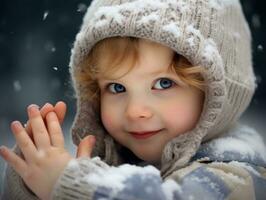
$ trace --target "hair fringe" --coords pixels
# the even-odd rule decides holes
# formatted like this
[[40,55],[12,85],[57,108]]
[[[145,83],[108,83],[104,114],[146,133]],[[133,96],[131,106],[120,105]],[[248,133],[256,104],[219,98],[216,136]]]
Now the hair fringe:
[[[132,37],[113,37],[111,38],[107,38],[97,43],[90,52],[90,53],[83,61],[79,67],[83,70],[80,70],[73,75],[76,77],[78,83],[83,85],[84,87],[89,88],[84,97],[89,99],[94,100],[100,96],[100,90],[97,81],[97,76],[100,72],[98,63],[100,58],[100,55],[104,55],[108,63],[104,63],[105,67],[103,72],[103,76],[109,76],[119,68],[119,66],[125,59],[130,58],[132,59],[130,64],[127,70],[121,77],[125,75],[132,70],[138,59],[138,45],[139,39]],[[181,80],[186,84],[192,87],[194,87],[204,92],[204,80],[201,74],[204,70],[202,66],[194,66],[183,56],[176,53],[171,64],[171,69],[174,70]],[[114,78],[120,78],[119,76]]]

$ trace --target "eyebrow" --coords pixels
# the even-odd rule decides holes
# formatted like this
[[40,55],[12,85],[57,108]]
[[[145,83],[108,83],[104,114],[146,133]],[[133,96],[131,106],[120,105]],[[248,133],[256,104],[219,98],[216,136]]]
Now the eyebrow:
[[[176,71],[173,71],[171,67],[172,66],[171,63],[165,71],[165,69],[161,69],[151,72],[148,73],[149,76],[153,76],[164,73],[173,73]],[[118,80],[123,77],[123,76],[116,78],[112,78],[112,76],[103,76],[99,75],[97,79],[98,79],[99,82],[99,80],[108,81]]]
[[167,73],[171,71],[169,70],[159,70],[149,73],[152,75],[156,75],[164,73]]
[[[109,81],[118,80],[124,76],[117,78],[112,78],[112,76],[100,76],[97,78],[100,82],[100,80],[105,81]],[[147,74],[146,76],[153,76],[164,73],[168,73],[171,71],[160,70],[156,70],[158,71],[154,71]]]
[[171,66],[170,64],[166,70],[164,68],[163,70],[161,69],[158,70],[150,73],[152,75],[156,75],[164,73],[168,73],[166,74],[171,73],[175,73],[175,72],[171,67]]

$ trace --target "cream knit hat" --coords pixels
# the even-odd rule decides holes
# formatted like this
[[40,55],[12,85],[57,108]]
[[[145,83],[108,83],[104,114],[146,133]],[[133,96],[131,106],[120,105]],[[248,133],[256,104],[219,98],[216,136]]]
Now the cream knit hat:
[[198,149],[202,142],[215,137],[230,127],[240,116],[249,104],[255,89],[255,76],[252,68],[251,45],[251,35],[238,0],[121,0],[93,0],[87,11],[80,31],[77,35],[71,57],[70,67],[73,83],[77,96],[77,112],[72,129],[73,142],[78,145],[81,139],[88,134],[94,134],[97,138],[97,143],[93,153],[103,158],[107,163],[117,165],[122,160],[117,150],[117,145],[104,129],[101,123],[99,116],[91,101],[83,96],[88,89],[74,78],[76,73],[81,70],[81,62],[95,44],[105,38],[117,36],[127,36],[148,39],[167,46],[185,57],[194,65],[199,65],[205,67],[204,79],[207,84],[205,92],[206,93],[204,106],[199,122],[193,130],[175,138],[165,146],[161,161],[162,167],[161,171],[166,176],[177,168],[186,165]]

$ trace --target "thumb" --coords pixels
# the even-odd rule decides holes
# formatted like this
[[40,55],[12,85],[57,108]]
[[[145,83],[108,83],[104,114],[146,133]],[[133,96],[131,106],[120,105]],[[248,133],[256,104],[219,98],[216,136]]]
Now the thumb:
[[76,158],[83,157],[91,157],[91,154],[96,141],[96,140],[95,136],[91,135],[89,135],[82,139],[83,140],[79,143],[77,151]]

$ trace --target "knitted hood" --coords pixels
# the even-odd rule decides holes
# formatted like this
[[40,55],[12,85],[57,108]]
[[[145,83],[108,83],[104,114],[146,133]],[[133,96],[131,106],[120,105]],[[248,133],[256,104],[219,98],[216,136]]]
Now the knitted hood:
[[252,68],[251,45],[251,35],[240,4],[238,0],[130,0],[93,0],[84,17],[80,32],[77,34],[71,56],[70,71],[77,100],[77,111],[72,128],[72,134],[74,142],[77,146],[81,139],[90,134],[96,135],[97,141],[93,154],[99,156],[109,164],[117,165],[121,162],[121,156],[117,150],[119,145],[108,135],[101,123],[99,110],[95,109],[94,103],[84,95],[88,89],[86,85],[82,84],[75,79],[76,74],[82,70],[80,63],[87,56],[94,45],[102,39],[118,36],[127,36],[148,39],[167,46],[186,58],[194,65],[198,65],[204,68],[203,78],[206,84],[205,93],[205,100],[202,113],[198,122],[193,130],[176,137],[165,146],[161,160],[162,167],[161,172],[167,175],[175,169],[186,165],[198,149],[202,142],[216,137],[235,123],[249,104],[255,89],[255,76]]

